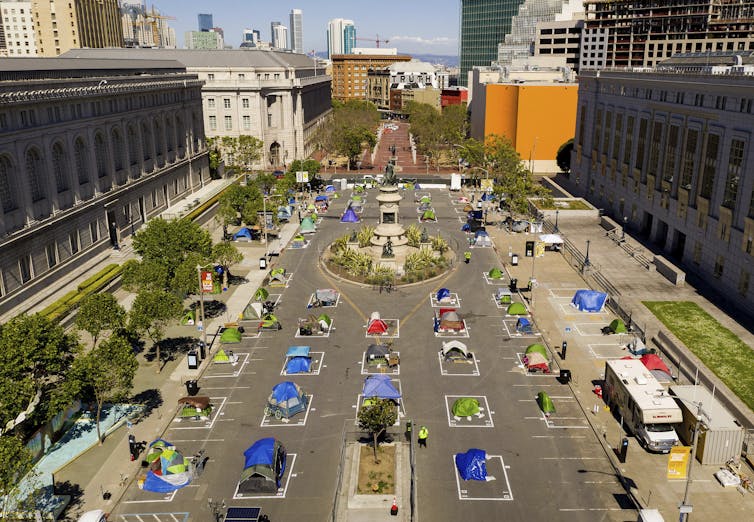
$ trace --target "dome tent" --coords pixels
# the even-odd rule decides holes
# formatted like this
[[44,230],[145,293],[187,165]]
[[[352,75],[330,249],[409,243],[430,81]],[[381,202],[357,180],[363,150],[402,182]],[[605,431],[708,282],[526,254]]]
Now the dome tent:
[[281,442],[273,438],[264,438],[257,441],[243,453],[245,461],[237,492],[246,494],[257,493],[275,494],[281,484],[281,479],[285,471],[287,456],[285,448]]
[[455,463],[460,477],[464,480],[472,480],[487,481],[486,452],[480,449],[473,448],[464,453],[455,454]]
[[529,315],[525,305],[519,302],[514,302],[509,305],[507,309],[507,315]]
[[503,279],[503,273],[499,268],[495,267],[491,269],[490,269],[488,273],[488,277],[491,279]]
[[456,400],[451,408],[452,414],[456,417],[470,417],[480,413],[479,401],[476,399],[468,397],[461,397]]

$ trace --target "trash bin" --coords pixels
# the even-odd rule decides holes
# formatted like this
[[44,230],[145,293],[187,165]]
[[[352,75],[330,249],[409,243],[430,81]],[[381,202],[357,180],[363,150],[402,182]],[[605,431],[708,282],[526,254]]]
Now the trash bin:
[[534,257],[534,241],[526,241],[525,246],[525,257]]
[[623,438],[621,442],[621,443],[618,454],[618,459],[620,463],[625,463],[626,461],[627,453],[629,442],[627,438]]
[[566,384],[571,381],[571,371],[568,369],[561,369],[559,379],[562,384]]
[[266,257],[260,257],[259,260],[259,266],[260,270],[262,270],[266,269],[267,264],[267,260]]
[[187,395],[191,396],[195,396],[197,395],[199,390],[198,382],[199,381],[191,379],[193,380],[187,380],[185,383],[187,394]]
[[509,286],[509,290],[513,293],[517,292],[517,278],[511,278]]
[[199,363],[198,356],[196,351],[193,350],[188,352],[187,357],[188,369],[198,369]]
[[511,257],[511,265],[514,266],[518,266],[519,258],[518,254],[513,253]]

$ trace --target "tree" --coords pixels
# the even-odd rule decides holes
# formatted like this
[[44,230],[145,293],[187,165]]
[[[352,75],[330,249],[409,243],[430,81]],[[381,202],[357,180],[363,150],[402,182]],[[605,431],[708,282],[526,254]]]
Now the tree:
[[339,135],[339,139],[336,146],[336,151],[348,158],[349,168],[353,167],[358,160],[363,150],[365,145],[372,147],[376,144],[376,136],[374,132],[365,127],[359,126],[344,129]]
[[218,170],[220,166],[222,157],[219,145],[219,139],[216,137],[207,137],[206,141],[208,149],[209,166],[212,179],[219,179]]
[[176,267],[170,287],[172,292],[176,292],[180,295],[185,296],[199,293],[199,278],[197,266],[207,266],[210,262],[210,258],[197,253],[191,253],[186,256],[183,262]]
[[561,171],[567,174],[570,172],[571,158],[574,146],[574,139],[572,138],[564,143],[559,149],[556,156],[556,162]]
[[72,376],[71,389],[77,389],[76,395],[93,399],[96,405],[96,423],[98,440],[102,445],[102,436],[100,428],[100,421],[103,405],[107,402],[117,402],[125,399],[131,391],[135,375],[139,365],[130,343],[122,337],[116,335],[106,340],[86,354],[78,357],[75,361],[71,372]]
[[21,439],[16,436],[2,436],[0,439],[0,501],[2,518],[4,519],[9,510],[16,508],[18,499],[17,496],[20,478],[25,476],[33,466],[33,458],[31,453],[26,447]]
[[244,186],[235,184],[228,188],[221,196],[218,203],[217,219],[223,225],[236,225],[242,223],[249,225],[255,223],[257,218],[257,211],[262,209],[262,194],[257,184],[253,181]]
[[244,258],[243,254],[230,242],[221,242],[213,247],[212,257],[214,261],[221,265],[223,269],[223,288],[228,288],[228,275],[230,265],[240,263]]
[[141,289],[164,289],[169,287],[168,274],[168,266],[154,260],[144,261],[133,259],[124,262],[121,279],[121,283],[124,289],[133,292],[137,292]]
[[372,433],[375,464],[380,462],[377,457],[377,449],[379,436],[390,426],[396,422],[398,413],[396,404],[391,399],[374,399],[373,403],[360,409],[358,415],[359,428]]
[[253,164],[257,162],[262,156],[263,142],[254,136],[244,135],[236,137],[223,137],[221,140],[223,147],[224,156],[228,165],[235,170],[243,172],[251,170]]
[[75,323],[78,328],[89,333],[92,337],[93,347],[96,347],[99,336],[104,331],[114,331],[125,326],[126,311],[117,301],[113,295],[105,292],[87,296],[82,302],[78,310]]
[[175,294],[160,290],[143,290],[137,294],[129,314],[129,325],[134,331],[147,334],[154,346],[156,351],[157,374],[160,373],[162,364],[160,350],[160,343],[163,339],[166,326],[172,320],[179,318],[183,311],[182,303]]

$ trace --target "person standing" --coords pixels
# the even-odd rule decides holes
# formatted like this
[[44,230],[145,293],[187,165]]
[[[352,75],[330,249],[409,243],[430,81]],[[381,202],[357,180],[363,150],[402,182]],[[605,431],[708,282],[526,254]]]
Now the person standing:
[[421,427],[418,434],[418,446],[427,448],[428,430],[425,426],[421,426]]
[[471,253],[470,251],[466,251],[465,253],[464,251],[464,259],[466,264],[469,264],[471,259]]

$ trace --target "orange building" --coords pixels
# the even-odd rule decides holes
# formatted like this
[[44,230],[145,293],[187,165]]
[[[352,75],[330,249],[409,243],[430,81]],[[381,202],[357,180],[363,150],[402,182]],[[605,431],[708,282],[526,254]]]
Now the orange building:
[[530,163],[534,172],[558,172],[555,160],[558,150],[562,144],[574,137],[577,109],[578,85],[573,83],[529,82],[525,83],[499,83],[480,85],[474,93],[472,101],[471,128],[472,137],[481,140],[491,135],[503,135],[510,139],[523,161]]
[[368,99],[367,78],[369,70],[387,67],[397,62],[408,62],[412,58],[407,55],[379,55],[357,54],[342,54],[331,56],[332,66],[332,97],[341,101],[346,101],[354,99],[363,100]]

